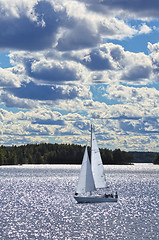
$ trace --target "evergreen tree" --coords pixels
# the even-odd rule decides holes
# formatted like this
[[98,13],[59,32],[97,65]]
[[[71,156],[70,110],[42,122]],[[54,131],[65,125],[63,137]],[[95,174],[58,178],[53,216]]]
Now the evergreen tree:
[[115,149],[113,152],[113,162],[117,164],[122,164],[122,154],[120,149]]
[[156,154],[153,159],[153,164],[159,164],[159,154]]

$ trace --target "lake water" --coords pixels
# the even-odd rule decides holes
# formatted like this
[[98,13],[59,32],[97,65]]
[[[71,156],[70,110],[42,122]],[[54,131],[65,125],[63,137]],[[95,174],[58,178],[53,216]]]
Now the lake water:
[[35,240],[56,239],[73,240],[71,239],[106,240],[140,240],[151,240],[155,240],[159,239],[159,166],[151,164],[136,164],[129,166],[117,166],[113,165],[109,166],[104,166],[108,183],[112,188],[113,192],[118,191],[119,199],[118,203],[79,204],[76,203],[73,196],[79,172],[80,166],[60,165],[33,165],[11,166],[0,166],[0,239],[8,240],[9,239]]

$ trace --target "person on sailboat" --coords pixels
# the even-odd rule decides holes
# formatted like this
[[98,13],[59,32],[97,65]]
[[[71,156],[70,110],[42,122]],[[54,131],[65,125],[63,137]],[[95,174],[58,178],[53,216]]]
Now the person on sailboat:
[[118,198],[118,195],[116,190],[115,198]]

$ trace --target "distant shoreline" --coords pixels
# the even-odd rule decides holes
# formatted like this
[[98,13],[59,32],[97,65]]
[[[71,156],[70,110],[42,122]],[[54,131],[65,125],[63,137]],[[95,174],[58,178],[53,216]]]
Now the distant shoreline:
[[[77,165],[81,164],[83,157],[84,150],[84,146],[72,144],[60,144],[54,143],[56,144],[46,143],[41,143],[39,144],[30,144],[18,146],[14,146],[8,147],[4,146],[0,146],[0,165],[11,165],[34,164],[68,164]],[[102,159],[104,165],[131,165],[135,163],[153,163],[154,156],[158,153],[154,152],[142,152],[132,151],[126,152],[119,149],[112,150],[106,149],[101,148],[100,151]],[[89,158],[90,156],[90,147],[88,147]]]

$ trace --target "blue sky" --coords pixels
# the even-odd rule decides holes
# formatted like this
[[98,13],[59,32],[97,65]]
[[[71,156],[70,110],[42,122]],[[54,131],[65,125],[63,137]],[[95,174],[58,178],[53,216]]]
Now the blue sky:
[[110,1],[102,0],[23,0],[0,0],[0,145],[17,145],[42,142],[59,143],[89,144],[90,138],[90,125],[93,124],[100,147],[112,149],[118,148],[128,151],[159,151],[159,86],[159,0],[136,0],[132,1],[126,0],[119,1],[115,0]]

